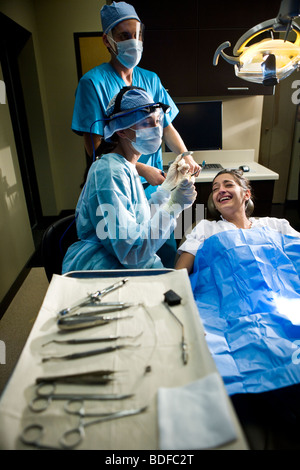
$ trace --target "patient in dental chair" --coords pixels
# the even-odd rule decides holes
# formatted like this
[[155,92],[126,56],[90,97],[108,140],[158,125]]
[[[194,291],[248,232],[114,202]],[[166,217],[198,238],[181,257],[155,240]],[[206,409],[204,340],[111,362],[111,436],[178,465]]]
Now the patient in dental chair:
[[[295,409],[299,407],[292,405],[291,395],[299,397],[299,393],[291,392],[300,382],[300,233],[293,229],[286,220],[266,217],[258,219],[250,217],[253,206],[250,184],[238,170],[223,170],[213,179],[211,199],[219,220],[203,220],[198,224],[180,247],[176,269],[186,268],[190,274],[190,279],[195,299],[206,334],[206,340],[229,395],[236,397],[252,394],[252,404],[255,397],[265,397],[264,406],[278,399],[278,408],[282,410],[283,402],[277,398],[288,391],[288,402],[285,398],[284,406],[292,406],[293,412],[285,412],[285,416],[292,416],[291,420],[296,422]],[[248,412],[251,408],[248,398]]]

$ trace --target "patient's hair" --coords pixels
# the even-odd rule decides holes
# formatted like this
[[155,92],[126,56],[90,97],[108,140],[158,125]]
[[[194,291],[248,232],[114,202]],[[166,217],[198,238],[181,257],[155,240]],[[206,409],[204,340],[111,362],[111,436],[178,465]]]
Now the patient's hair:
[[230,174],[234,179],[237,184],[242,187],[245,191],[249,189],[252,195],[252,189],[250,184],[248,180],[243,176],[243,172],[242,170],[234,169],[224,169],[217,173],[212,182],[212,186],[214,182],[214,181],[219,175],[224,174]]

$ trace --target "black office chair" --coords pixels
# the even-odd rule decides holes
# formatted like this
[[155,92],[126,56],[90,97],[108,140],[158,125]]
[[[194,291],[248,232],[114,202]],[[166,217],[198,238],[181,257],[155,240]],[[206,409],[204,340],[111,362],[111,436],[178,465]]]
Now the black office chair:
[[63,258],[69,246],[78,240],[75,219],[75,215],[73,214],[56,221],[49,226],[44,233],[41,245],[41,255],[43,264],[47,277],[50,283],[53,274],[61,274]]

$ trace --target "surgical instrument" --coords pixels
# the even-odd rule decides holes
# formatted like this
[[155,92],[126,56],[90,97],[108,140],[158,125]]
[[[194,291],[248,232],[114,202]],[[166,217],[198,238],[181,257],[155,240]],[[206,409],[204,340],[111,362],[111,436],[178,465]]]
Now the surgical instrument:
[[147,406],[136,409],[132,409],[120,411],[106,415],[90,421],[85,422],[81,417],[78,427],[69,430],[65,432],[60,440],[60,443],[64,449],[72,449],[79,445],[82,441],[84,436],[84,428],[96,424],[117,419],[123,418],[139,414],[145,412],[147,408]]
[[79,352],[66,355],[62,356],[54,356],[44,357],[42,360],[43,363],[46,362],[53,360],[72,360],[84,358],[96,355],[101,354],[112,352],[120,349],[129,348],[135,348],[140,346],[141,345],[136,345],[128,344],[126,345],[116,345],[94,350]]
[[84,401],[82,400],[70,400],[65,404],[64,409],[64,411],[69,414],[79,416],[80,418],[93,417],[102,417],[111,415],[113,413],[112,411],[108,412],[86,412],[84,406]]
[[[197,170],[193,173],[189,175],[190,178],[194,176],[200,172],[204,167],[206,164],[205,160],[204,159],[201,165],[200,164],[201,168],[202,169]],[[185,152],[181,155],[185,156],[185,154],[191,154],[194,152]],[[174,191],[177,188],[178,184],[177,185],[173,187],[170,191]]]
[[[50,446],[41,442],[44,435],[44,427],[39,424],[30,424],[24,428],[20,437],[21,441],[26,445],[33,446],[39,449],[50,450],[72,449],[79,445],[84,436],[84,428],[91,425],[135,415],[143,412],[148,408],[146,407],[135,409],[125,410],[112,413],[85,413],[82,405],[78,411],[72,411],[70,407],[72,403],[72,399],[65,408],[65,411],[70,414],[77,414],[80,418],[79,426],[76,428],[70,429],[63,434],[60,440],[61,447]],[[100,418],[84,423],[83,418],[86,417],[95,417],[97,416]],[[82,403],[82,400],[75,400]]]
[[81,315],[81,316],[88,315],[102,315],[106,313],[111,313],[111,312],[123,310],[133,306],[137,306],[138,305],[134,303],[118,302],[103,302],[99,303],[95,304],[97,305],[93,305],[93,307],[97,307],[97,310],[90,310],[82,312],[83,311],[72,311],[68,313],[64,314],[62,318],[67,318],[71,316],[73,317]]
[[85,298],[80,300],[73,305],[69,307],[65,308],[58,312],[58,316],[63,316],[71,312],[75,311],[81,307],[86,306],[91,304],[95,304],[100,302],[104,296],[113,291],[121,287],[127,282],[129,278],[124,278],[124,279],[113,284],[101,290],[99,290],[91,294],[88,294]]
[[54,376],[38,377],[36,380],[36,384],[67,384],[90,385],[100,385],[105,384],[112,380],[111,376],[116,372],[112,370],[97,370],[99,371],[94,371],[75,374]]
[[38,449],[51,450],[62,450],[61,447],[56,447],[44,444],[41,442],[44,434],[44,428],[42,425],[38,424],[30,424],[24,428],[20,437],[21,441],[26,445],[32,446],[38,448]]
[[31,411],[38,413],[46,410],[52,401],[65,401],[76,400],[99,401],[122,400],[133,397],[133,394],[95,394],[73,393],[55,393],[56,386],[54,383],[50,384],[41,383],[38,386],[36,391],[37,395],[29,404],[29,407]]
[[169,305],[173,305],[171,306],[177,305],[181,303],[181,297],[172,290],[170,290],[165,293],[164,294],[165,298],[164,300],[164,304],[167,309],[180,325],[182,329],[182,338],[181,342],[182,354],[183,363],[186,365],[188,361],[188,355],[187,348],[188,350],[187,344],[185,340],[184,333],[184,325],[174,313],[171,309]]
[[200,166],[201,166],[201,170],[198,170],[193,173],[190,175],[191,177],[195,175],[205,167],[206,163],[206,162],[204,159],[202,163]]
[[140,333],[134,336],[126,335],[120,336],[122,335],[111,335],[103,337],[91,338],[82,338],[63,340],[58,340],[54,339],[47,342],[42,345],[42,347],[44,347],[52,343],[60,344],[64,344],[75,345],[92,343],[103,342],[115,341],[119,339],[131,339],[135,340],[136,339],[144,333],[140,331]]
[[66,330],[70,331],[98,326],[105,325],[113,321],[134,317],[131,315],[123,316],[119,315],[115,316],[104,316],[96,315],[94,316],[83,316],[85,317],[77,316],[73,316],[64,318],[60,318],[57,322],[58,328],[61,330]]

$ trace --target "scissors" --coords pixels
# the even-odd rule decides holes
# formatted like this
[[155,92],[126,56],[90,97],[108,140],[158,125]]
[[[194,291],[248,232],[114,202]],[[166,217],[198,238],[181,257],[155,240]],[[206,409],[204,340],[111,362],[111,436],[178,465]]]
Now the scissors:
[[42,425],[38,424],[31,424],[24,428],[22,433],[20,437],[21,441],[26,445],[33,446],[39,449],[50,450],[61,450],[61,447],[56,447],[44,444],[41,442],[44,435],[44,428]]
[[[147,406],[135,409],[126,410],[110,413],[85,413],[82,400],[70,400],[65,407],[65,411],[70,414],[74,414],[79,415],[80,419],[78,427],[73,428],[65,432],[62,436],[60,440],[61,446],[65,449],[72,449],[79,445],[82,441],[85,435],[84,428],[96,424],[139,414],[147,410]],[[72,409],[72,405],[73,405],[75,401],[79,403],[79,408]],[[98,418],[88,421],[84,421],[84,417],[96,417]]]
[[53,383],[42,383],[38,385],[36,392],[37,396],[29,403],[29,407],[31,411],[38,413],[46,410],[53,400],[64,400],[68,401],[73,400],[91,400],[96,401],[121,400],[131,398],[134,394],[83,394],[61,393],[55,393],[56,385]]

